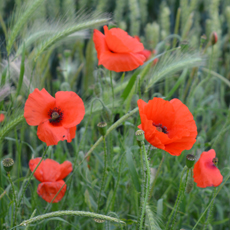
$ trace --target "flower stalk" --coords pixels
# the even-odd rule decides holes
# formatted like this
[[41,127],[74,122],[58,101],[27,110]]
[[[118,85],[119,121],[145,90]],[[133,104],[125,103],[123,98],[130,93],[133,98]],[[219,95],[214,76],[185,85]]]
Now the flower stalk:
[[145,187],[146,187],[144,200],[142,208],[142,211],[140,219],[140,223],[139,230],[143,230],[142,229],[144,218],[145,211],[147,203],[149,193],[150,185],[150,171],[148,159],[145,147],[144,141],[141,141],[141,147],[143,150],[145,162],[145,166],[147,171],[147,177],[145,181]]

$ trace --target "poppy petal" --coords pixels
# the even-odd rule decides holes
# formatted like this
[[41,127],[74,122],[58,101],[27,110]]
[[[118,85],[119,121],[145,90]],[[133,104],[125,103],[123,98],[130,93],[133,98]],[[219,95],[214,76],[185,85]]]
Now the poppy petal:
[[200,157],[198,161],[195,163],[193,171],[194,175],[193,174],[194,182],[198,183],[197,184],[197,186],[203,188],[211,186],[217,187],[218,186],[222,183],[223,179],[223,177],[220,172],[219,170],[212,161],[215,157],[216,155],[215,151],[212,149],[207,152],[203,152]]
[[[34,173],[34,177],[41,182],[45,181],[44,180],[43,175],[44,177],[43,170],[43,162],[45,161],[42,161]],[[32,173],[40,161],[41,159],[41,157],[38,158],[35,158],[30,160],[29,163],[29,167]]]
[[95,29],[94,28],[93,39],[95,46],[95,48],[97,52],[97,57],[99,61],[100,59],[100,57],[103,52],[108,51],[109,51],[109,50],[105,41],[105,35],[103,34],[99,31]]
[[38,187],[37,192],[40,197],[46,201],[50,203],[55,196],[61,188],[64,185],[64,187],[62,189],[54,200],[53,203],[57,203],[58,202],[62,199],[65,194],[66,190],[66,186],[64,181],[62,180],[58,180],[60,181],[52,182],[44,182],[39,184]]
[[135,69],[144,63],[145,59],[146,59],[144,55],[136,53],[125,53],[121,54],[117,53],[113,53],[109,51],[104,51],[106,52],[101,53],[98,65],[102,65],[106,68],[112,71],[119,72],[130,71]]
[[179,99],[174,99],[169,102],[173,105],[175,111],[177,111],[175,114],[175,119],[173,128],[170,131],[169,136],[178,136],[176,137],[188,136],[192,137],[195,139],[197,135],[197,128],[192,114],[189,110],[187,106],[182,103]]
[[[160,124],[167,127],[167,130],[171,130],[174,124],[175,115],[175,111],[171,103],[161,98],[153,98],[152,100],[148,100],[150,101],[145,105],[143,113],[146,114],[147,118],[157,125]],[[138,107],[142,100],[140,99],[137,101]]]
[[57,180],[61,180],[63,179],[71,173],[73,169],[72,164],[70,161],[66,161],[61,164],[60,165],[59,170],[60,174],[58,178],[57,179]]
[[64,127],[67,128],[71,128],[75,126],[80,123],[83,118],[85,114],[85,111],[84,104],[81,98],[74,92],[70,91],[71,92],[65,91],[60,91],[55,94],[56,102],[56,106],[61,109],[63,113],[63,117],[61,122]]
[[5,117],[4,114],[0,114],[0,122],[4,121]]
[[152,53],[150,50],[144,49],[143,51],[139,52],[137,52],[145,56],[146,60],[144,61],[147,61],[150,57]]
[[69,128],[71,129],[64,128],[63,126],[59,125],[54,125],[48,121],[47,121],[38,125],[37,134],[39,139],[47,144],[47,146],[54,145],[58,145],[56,144],[60,141],[66,140],[69,142],[70,142],[72,137],[73,137],[73,129]]
[[[59,171],[60,166],[61,165],[57,162],[51,159],[46,159],[41,162],[34,174],[35,178],[41,182],[49,182],[56,181],[60,174],[60,169]],[[29,167],[31,171],[33,171],[41,160],[40,156],[39,158],[35,158],[30,160],[29,163]]]
[[55,107],[55,98],[52,97],[44,88],[40,91],[36,88],[29,96],[25,104],[24,111],[24,116],[26,120],[27,123],[32,126],[36,126],[40,124],[42,122],[49,119],[48,113],[50,108]]
[[128,53],[133,52],[135,53],[144,50],[144,47],[142,43],[141,43],[135,38],[129,35],[128,34],[128,33],[123,30],[119,28],[113,28],[109,30],[107,26],[104,26],[105,39],[106,43],[111,51],[117,53]]

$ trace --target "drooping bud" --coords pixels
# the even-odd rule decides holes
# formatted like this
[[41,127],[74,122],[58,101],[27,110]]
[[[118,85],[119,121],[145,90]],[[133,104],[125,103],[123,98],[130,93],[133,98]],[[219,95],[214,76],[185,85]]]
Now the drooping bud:
[[112,113],[110,109],[108,107],[104,106],[103,107],[103,115],[104,119],[108,122],[111,121]]
[[107,129],[107,123],[105,122],[101,122],[97,124],[98,129],[101,135],[104,136],[105,136]]
[[96,83],[94,87],[94,92],[97,97],[100,97],[102,94],[102,88],[100,83]]
[[188,154],[186,157],[186,165],[189,169],[192,168],[195,162],[195,156],[191,154]]
[[212,32],[210,35],[210,41],[212,45],[215,45],[217,43],[218,39],[217,33],[216,32]]
[[10,158],[5,158],[2,162],[3,166],[5,171],[9,173],[13,167],[14,163],[14,160]]
[[145,140],[144,131],[142,130],[137,130],[135,133],[137,140],[140,141],[140,142]]

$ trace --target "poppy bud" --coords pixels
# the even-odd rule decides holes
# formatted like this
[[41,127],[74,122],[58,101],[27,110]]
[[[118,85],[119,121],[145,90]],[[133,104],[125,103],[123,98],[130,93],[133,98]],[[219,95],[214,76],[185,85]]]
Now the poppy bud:
[[217,33],[216,32],[212,32],[210,36],[210,41],[212,45],[215,45],[217,43],[218,39]]
[[181,51],[184,52],[188,50],[189,46],[189,42],[185,40],[180,43]]
[[111,119],[112,113],[110,109],[105,106],[103,106],[103,115],[106,121],[111,121]]
[[22,95],[18,95],[17,100],[16,98],[18,105],[22,105],[23,103],[23,96]]
[[195,162],[195,156],[191,154],[188,154],[186,157],[186,165],[189,169],[192,168]]
[[[185,191],[187,192],[185,193],[190,193],[192,190],[194,186],[194,180],[192,176],[190,176],[187,181]],[[190,170],[192,170],[191,168]]]
[[137,141],[141,141],[140,142],[145,140],[144,131],[142,130],[138,130],[135,132],[136,138],[137,136]]
[[9,173],[13,167],[14,163],[14,160],[10,158],[5,158],[2,162],[4,169],[7,173]]
[[101,84],[100,83],[96,83],[96,85],[94,87],[94,92],[97,97],[100,97],[102,95],[102,91]]
[[70,91],[70,89],[71,91],[70,86],[68,82],[63,82],[60,87],[61,91]]
[[201,47],[207,39],[207,36],[205,34],[201,36],[200,41]]
[[69,58],[71,54],[71,51],[69,50],[64,50],[64,54],[65,58]]
[[107,129],[107,123],[105,122],[101,122],[97,124],[97,126],[101,135],[104,136],[105,136]]

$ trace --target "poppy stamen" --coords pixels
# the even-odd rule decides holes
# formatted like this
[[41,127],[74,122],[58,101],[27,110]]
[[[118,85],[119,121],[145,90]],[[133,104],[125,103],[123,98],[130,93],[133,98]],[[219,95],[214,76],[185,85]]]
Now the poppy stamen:
[[49,121],[51,122],[49,123],[58,123],[62,120],[63,116],[63,113],[60,108],[55,107],[54,109],[50,109],[48,113],[48,114],[50,117]]
[[166,126],[162,126],[162,124],[155,124],[153,121],[152,125],[156,127],[157,131],[162,132],[166,134],[168,134],[167,127]]

